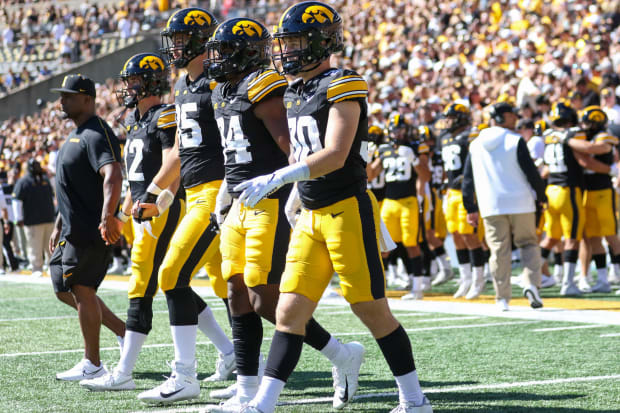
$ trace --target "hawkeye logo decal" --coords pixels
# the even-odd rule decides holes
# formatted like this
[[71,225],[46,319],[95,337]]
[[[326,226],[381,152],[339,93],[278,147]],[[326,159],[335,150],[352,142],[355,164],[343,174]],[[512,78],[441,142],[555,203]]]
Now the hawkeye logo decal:
[[255,22],[247,20],[241,20],[234,25],[232,29],[232,33],[236,35],[240,35],[240,36],[244,34],[250,37],[258,36],[259,38],[262,34],[263,30],[261,26]]
[[191,26],[202,26],[211,24],[211,19],[209,15],[205,12],[200,10],[192,10],[186,15],[184,19],[184,23]]
[[155,56],[144,56],[139,63],[139,67],[144,69],[159,70],[164,70],[164,62],[159,57]]
[[329,20],[330,23],[333,23],[333,19],[334,15],[329,9],[324,6],[318,5],[314,5],[307,7],[302,16],[302,21],[305,23],[318,23],[322,24]]

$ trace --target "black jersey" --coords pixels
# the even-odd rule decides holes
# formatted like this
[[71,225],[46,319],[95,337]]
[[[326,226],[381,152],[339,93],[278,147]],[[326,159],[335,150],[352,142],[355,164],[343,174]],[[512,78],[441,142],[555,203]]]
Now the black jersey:
[[[373,180],[368,182],[367,186],[373,193],[378,202],[381,202],[385,197],[386,190],[385,183],[385,170],[382,168],[380,172]],[[379,151],[377,146],[372,142],[368,142],[368,154],[369,162],[373,162],[375,160],[379,158]]]
[[432,188],[438,189],[442,187],[444,178],[444,165],[441,150],[435,147],[430,152],[429,158],[430,162],[429,166],[431,174],[431,179],[429,183]]
[[568,130],[547,129],[543,134],[543,138],[545,143],[545,147],[543,159],[549,170],[548,185],[555,185],[565,187],[584,187],[583,169],[578,163],[576,159],[572,148],[566,143],[562,143],[564,134],[571,134],[573,138],[585,140],[587,135],[577,128],[572,128]]
[[386,189],[385,198],[390,199],[399,199],[417,195],[416,185],[417,175],[415,168],[419,160],[410,146],[406,145],[401,145],[395,146],[391,144],[384,144],[379,147],[379,155],[382,160],[382,165],[385,172]]
[[59,150],[57,161],[56,190],[59,211],[62,217],[62,229],[61,236],[75,244],[98,242],[102,242],[98,228],[100,222],[103,205],[103,178],[98,171],[104,166],[113,162],[120,162],[120,148],[117,138],[107,123],[98,116],[94,116],[71,132]]
[[190,82],[187,75],[181,76],[175,86],[175,97],[176,119],[179,132],[179,153],[181,164],[181,173],[182,185],[187,189],[210,181],[223,179],[224,175],[222,146],[219,132],[214,117],[211,99],[212,90],[215,84],[209,81],[202,73],[195,81]]
[[[595,159],[607,165],[612,165],[614,161],[614,149],[620,142],[618,138],[604,131],[592,135],[592,136],[586,133],[588,140],[598,143],[606,143],[612,146],[611,150],[607,153],[594,155]],[[598,173],[587,169],[584,170],[585,190],[595,190],[608,189],[613,187],[610,174]]]
[[[262,69],[251,73],[234,85],[227,82],[218,84],[213,92],[212,98],[216,121],[222,137],[222,144],[224,148],[225,174],[229,192],[236,197],[240,193],[232,191],[234,187],[240,183],[258,176],[268,174],[278,169],[288,165],[287,155],[282,151],[262,121],[254,114],[254,108],[265,99],[283,96],[288,84],[285,78],[273,70]],[[276,193],[270,197],[276,197],[280,194]]]
[[130,115],[127,121],[127,138],[124,150],[126,173],[131,193],[132,201],[142,200],[148,186],[160,169],[162,164],[162,149],[172,148],[175,142],[176,126],[174,106],[161,104],[151,107],[141,118],[137,109]]
[[368,158],[367,139],[368,126],[366,97],[368,93],[368,86],[364,79],[354,71],[334,68],[325,71],[304,83],[299,78],[289,86],[284,97],[290,134],[296,160],[300,161],[324,147],[329,111],[333,104],[341,101],[352,100],[359,102],[361,109],[360,117],[357,125],[350,125],[356,128],[356,134],[349,153],[343,167],[323,176],[298,183],[298,188],[301,200],[305,208],[316,209],[327,206],[339,201],[365,192],[367,184],[366,163]]
[[469,151],[469,143],[478,136],[478,130],[475,128],[469,128],[453,137],[450,133],[443,133],[439,139],[441,147],[441,153],[444,169],[448,179],[448,187],[452,189],[462,190],[461,189],[464,165]]

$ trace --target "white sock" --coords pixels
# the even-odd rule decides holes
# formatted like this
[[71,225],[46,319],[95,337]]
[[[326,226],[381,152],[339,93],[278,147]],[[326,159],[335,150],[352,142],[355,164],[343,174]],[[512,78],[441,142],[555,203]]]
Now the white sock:
[[422,278],[424,277],[412,277],[413,282],[412,283],[412,291],[415,292],[422,291],[423,289]]
[[448,271],[450,268],[450,264],[448,261],[447,255],[445,252],[443,255],[437,256],[436,261],[441,271]]
[[198,327],[202,333],[206,335],[220,353],[227,355],[233,351],[233,345],[224,332],[214,317],[210,307],[207,306],[198,316]]
[[459,268],[460,276],[461,281],[471,280],[472,275],[471,272],[471,266],[470,262],[465,264],[459,264]]
[[242,403],[247,402],[253,399],[256,395],[259,387],[259,383],[258,376],[247,376],[237,375],[237,395]]
[[330,360],[333,364],[338,366],[342,364],[347,361],[349,354],[344,345],[332,336],[329,340],[327,344],[320,352]]
[[483,283],[484,283],[484,266],[473,267],[473,277],[474,283],[478,284],[479,285]]
[[411,372],[401,376],[395,376],[399,392],[399,402],[402,403],[408,402],[414,404],[415,407],[423,404],[424,400],[424,394],[421,389],[416,369]]
[[271,377],[264,377],[254,399],[254,403],[259,410],[265,413],[274,413],[278,398],[286,383],[278,379]]
[[597,269],[598,278],[598,282],[607,284],[608,283],[607,272],[607,268],[605,267],[606,268],[601,268]]
[[184,366],[190,369],[194,369],[196,346],[197,325],[171,325],[171,331],[173,340],[175,356],[175,362],[179,362]]
[[126,333],[124,343],[120,360],[118,364],[118,369],[125,375],[131,375],[135,366],[140,351],[148,335],[142,333],[126,330]]
[[576,269],[576,263],[566,262],[564,262],[563,267],[564,265],[563,284],[567,285],[575,283],[574,282],[574,277]]
[[553,276],[558,278],[562,277],[563,273],[563,266],[561,265],[554,265],[554,272]]
[[122,354],[124,343],[124,337],[119,336],[115,336],[117,337],[117,341],[119,345],[121,351],[121,355]]

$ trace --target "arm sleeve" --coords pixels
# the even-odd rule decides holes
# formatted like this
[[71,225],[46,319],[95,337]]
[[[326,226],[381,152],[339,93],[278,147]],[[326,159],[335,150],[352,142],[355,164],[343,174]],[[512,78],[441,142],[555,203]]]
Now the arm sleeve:
[[529,183],[536,193],[537,200],[543,202],[546,200],[545,189],[545,185],[530,155],[526,144],[524,140],[520,139],[517,146],[517,159],[520,167],[526,176]]
[[462,187],[463,203],[465,208],[468,213],[478,212],[478,207],[475,196],[475,192],[473,172],[471,161],[471,156],[472,155],[468,154],[465,162],[463,180]]
[[103,123],[100,119],[97,119],[101,127],[94,130],[92,130],[93,135],[90,139],[86,139],[86,144],[89,161],[92,168],[97,172],[106,164],[114,162],[120,162],[120,147],[117,138],[108,126]]

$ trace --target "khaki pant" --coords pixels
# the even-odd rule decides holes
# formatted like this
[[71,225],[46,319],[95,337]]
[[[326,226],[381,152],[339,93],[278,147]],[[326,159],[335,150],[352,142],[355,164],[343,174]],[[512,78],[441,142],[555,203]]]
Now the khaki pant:
[[490,270],[494,280],[494,286],[496,293],[496,299],[502,298],[509,301],[511,297],[511,240],[514,240],[514,244],[521,249],[521,260],[524,271],[524,285],[533,285],[540,289],[541,277],[540,268],[541,260],[536,231],[535,212],[530,213],[491,216],[483,219],[485,227],[485,238],[491,254],[489,262]]
[[44,254],[49,261],[48,243],[54,227],[54,223],[45,223],[41,224],[24,226],[27,240],[28,258],[32,267],[32,271],[42,271],[44,260]]

